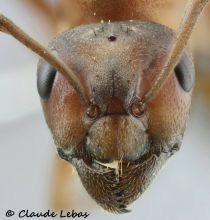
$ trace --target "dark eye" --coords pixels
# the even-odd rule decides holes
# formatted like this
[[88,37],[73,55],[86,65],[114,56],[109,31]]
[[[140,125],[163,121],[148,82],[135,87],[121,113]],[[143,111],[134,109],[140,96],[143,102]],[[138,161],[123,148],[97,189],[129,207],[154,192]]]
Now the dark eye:
[[191,91],[192,87],[193,87],[195,80],[195,72],[194,67],[192,62],[186,53],[184,53],[180,61],[176,67],[175,68],[175,74],[180,85],[183,89],[183,90],[187,92]]
[[41,60],[38,65],[37,74],[37,86],[38,92],[41,98],[45,100],[49,98],[55,77],[56,73],[56,69],[52,66],[43,60]]

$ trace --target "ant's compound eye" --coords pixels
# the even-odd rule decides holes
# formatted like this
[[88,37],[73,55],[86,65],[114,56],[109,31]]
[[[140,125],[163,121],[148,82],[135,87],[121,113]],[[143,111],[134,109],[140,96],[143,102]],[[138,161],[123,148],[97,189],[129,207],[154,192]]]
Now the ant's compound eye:
[[38,92],[41,98],[44,100],[48,99],[51,93],[51,91],[56,74],[56,70],[54,67],[43,60],[41,60],[38,65],[37,74],[37,86]]
[[175,68],[175,74],[178,81],[183,90],[187,92],[190,92],[194,84],[195,80],[195,72],[194,67],[192,62],[186,53],[184,53],[181,59],[178,64]]
[[139,118],[144,114],[145,110],[145,103],[144,103],[138,99],[137,99],[131,104],[130,108],[130,112],[134,117]]
[[90,104],[90,106],[88,107],[86,112],[87,116],[93,120],[97,118],[99,116],[100,112],[100,111],[99,107],[95,104]]

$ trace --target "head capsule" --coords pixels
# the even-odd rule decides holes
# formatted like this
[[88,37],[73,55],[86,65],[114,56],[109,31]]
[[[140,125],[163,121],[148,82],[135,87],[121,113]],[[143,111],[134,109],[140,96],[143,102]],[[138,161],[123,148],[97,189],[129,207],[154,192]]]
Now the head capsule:
[[[96,24],[81,26],[65,32],[52,41],[50,47],[74,72],[83,86],[88,98],[88,102],[82,102],[79,95],[64,77],[43,60],[40,61],[38,69],[38,89],[47,123],[51,131],[61,157],[70,162],[75,166],[85,188],[96,201],[105,209],[116,212],[126,212],[126,206],[138,198],[147,187],[166,160],[179,148],[185,128],[191,103],[191,96],[194,83],[194,68],[189,54],[185,52],[174,70],[155,99],[146,104],[141,99],[149,89],[154,81],[157,72],[163,68],[163,64],[171,48],[175,35],[170,29],[155,23],[134,21],[132,22],[123,22]],[[110,167],[116,160],[118,164],[117,168]]]

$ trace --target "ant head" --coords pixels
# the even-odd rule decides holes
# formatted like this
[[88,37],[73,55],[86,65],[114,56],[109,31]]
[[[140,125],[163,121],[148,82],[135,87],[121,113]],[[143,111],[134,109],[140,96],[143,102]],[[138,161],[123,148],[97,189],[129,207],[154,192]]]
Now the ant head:
[[[148,102],[144,102],[145,95],[149,91],[169,54],[175,38],[175,33],[168,28],[158,24],[138,21],[139,22],[124,22],[97,24],[81,26],[63,33],[50,43],[50,47],[67,65],[74,73],[79,80],[89,101],[82,102],[76,90],[69,84],[67,79],[45,61],[41,60],[38,67],[38,89],[48,125],[53,135],[60,156],[75,165],[87,190],[101,204],[101,199],[96,196],[97,192],[92,190],[88,185],[91,177],[95,178],[97,172],[102,172],[105,163],[122,162],[123,169],[122,182],[128,178],[128,167],[143,176],[148,176],[157,170],[158,166],[152,164],[151,157],[156,157],[157,161],[162,163],[178,149],[181,141],[188,117],[191,101],[191,96],[194,83],[194,69],[190,57],[186,51],[155,98]],[[122,204],[127,204],[134,200],[141,190],[140,188],[133,193],[127,193],[127,198]],[[115,201],[110,207],[119,208],[119,203]],[[143,162],[148,164],[144,170],[139,167]],[[105,174],[100,176],[103,181],[107,178]],[[92,171],[87,180],[88,169]],[[103,203],[103,207],[107,208],[108,204]],[[108,197],[104,196],[104,200],[108,201]],[[111,186],[106,184],[107,189]],[[133,168],[137,166],[138,171]]]

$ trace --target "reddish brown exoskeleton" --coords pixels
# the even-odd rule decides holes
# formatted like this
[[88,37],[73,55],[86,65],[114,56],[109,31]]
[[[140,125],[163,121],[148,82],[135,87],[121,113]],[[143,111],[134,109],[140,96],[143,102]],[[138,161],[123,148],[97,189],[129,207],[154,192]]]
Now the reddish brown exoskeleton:
[[194,68],[189,53],[184,49],[198,18],[208,0],[196,0],[190,2],[186,15],[177,34],[170,29],[157,23],[138,21],[110,22],[85,25],[68,30],[60,35],[50,43],[49,50],[40,45],[24,33],[8,19],[0,14],[0,30],[12,35],[42,57],[38,66],[38,89],[47,123],[51,131],[60,156],[75,166],[83,184],[90,195],[104,208],[110,211],[120,213],[127,212],[126,206],[138,198],[149,185],[167,159],[179,149],[187,121],[191,103],[191,98],[194,82]]

